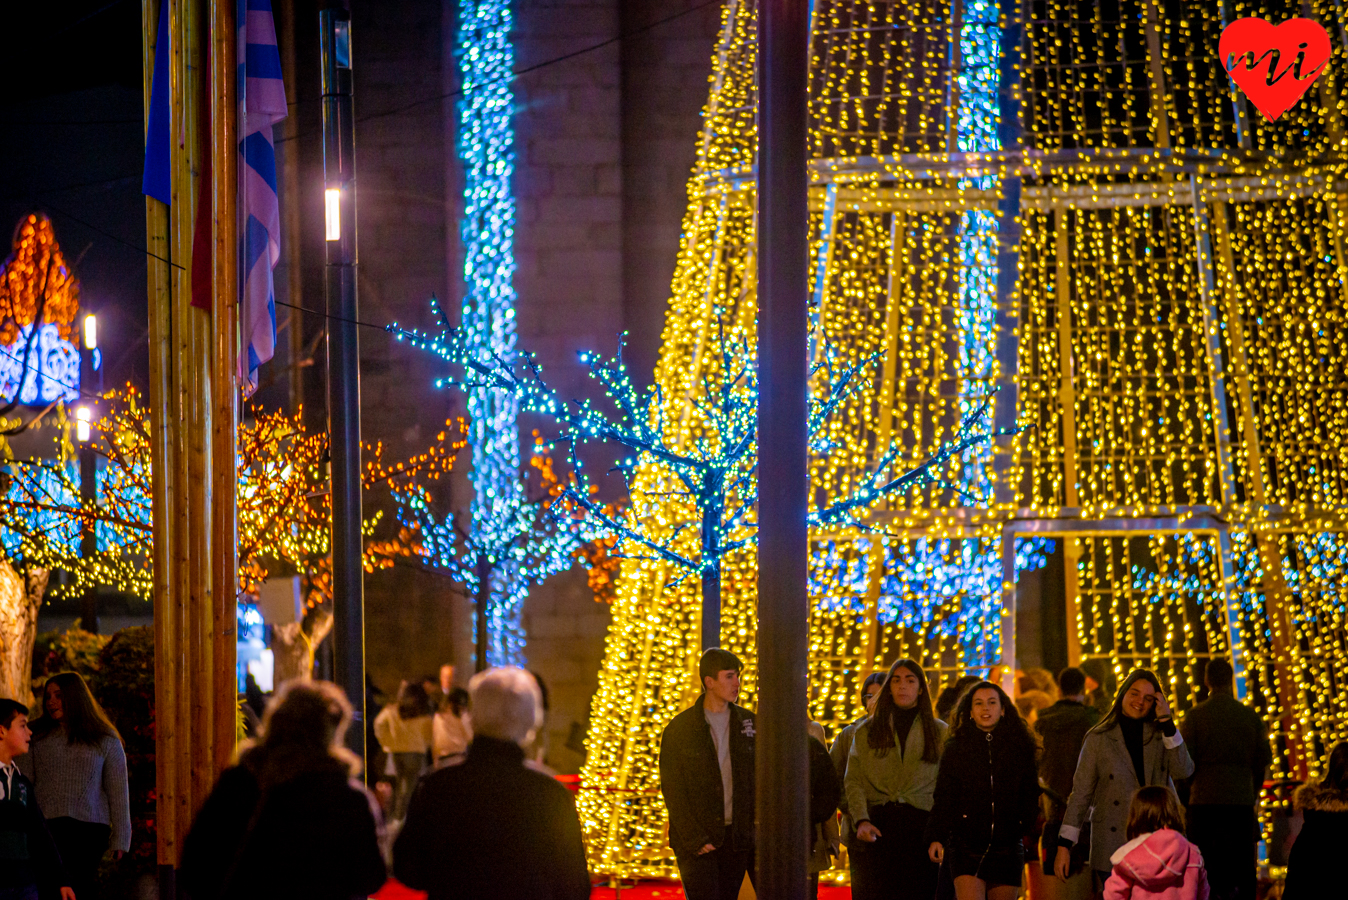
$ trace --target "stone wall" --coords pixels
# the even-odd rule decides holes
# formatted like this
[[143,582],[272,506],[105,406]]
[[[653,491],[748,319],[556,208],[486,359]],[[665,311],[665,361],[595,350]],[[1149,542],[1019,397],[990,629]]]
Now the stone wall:
[[[576,357],[581,350],[613,351],[622,325],[622,223],[620,53],[616,42],[555,62],[516,79],[516,193],[518,212],[516,289],[520,345],[537,353],[551,383],[566,397],[591,396],[591,385]],[[582,757],[567,743],[574,725],[582,728],[587,719],[609,617],[607,608],[596,604],[579,569],[561,574],[533,590],[525,605],[529,666],[543,677],[549,691],[550,709],[547,724],[548,761],[560,771],[576,771]],[[616,0],[525,0],[515,5],[516,70],[525,69],[614,39],[619,30]],[[530,427],[547,425],[525,421],[526,436]]]
[[[539,67],[516,78],[517,311],[521,346],[534,351],[564,396],[590,395],[592,387],[576,357],[580,350],[614,351],[623,328],[632,330],[630,359],[638,380],[649,381],[659,343],[719,15],[719,3],[701,7],[698,0],[520,0],[514,5],[516,70]],[[455,145],[457,72],[454,54],[457,0],[384,0],[353,4],[361,316],[364,321],[431,327],[426,302],[433,291],[455,310],[463,295],[459,229],[462,178]],[[525,606],[529,663],[550,689],[549,762],[560,771],[575,771],[582,759],[572,732],[584,732],[610,617],[608,607],[596,604],[578,568],[534,589]],[[473,671],[471,608],[445,578],[407,566],[371,575],[366,580],[367,667],[378,684],[391,693],[401,679],[433,671],[444,661],[456,662],[463,683]],[[361,329],[363,435],[401,454],[423,446],[446,416],[462,414],[462,402],[431,387],[435,364],[375,329]],[[304,271],[286,280],[302,306],[322,310],[322,242],[312,222],[322,194],[308,194],[303,185],[321,185],[321,155],[300,150],[290,163],[304,241],[286,263]],[[303,136],[317,128],[317,83],[313,0],[282,2],[278,17],[293,16],[296,78],[293,132]],[[297,380],[308,406],[323,410],[322,345],[313,367]],[[468,505],[467,456],[447,487],[457,508]],[[320,316],[297,318],[299,336],[307,340],[322,329]],[[524,421],[523,437],[542,422]]]

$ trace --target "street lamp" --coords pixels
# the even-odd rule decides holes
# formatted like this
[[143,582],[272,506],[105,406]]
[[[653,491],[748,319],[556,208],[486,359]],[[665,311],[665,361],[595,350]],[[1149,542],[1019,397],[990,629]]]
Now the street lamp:
[[[86,509],[93,509],[97,503],[97,459],[91,442],[94,405],[87,402],[75,409],[76,438],[79,445],[78,455],[81,505]],[[101,352],[97,346],[98,321],[94,313],[84,315],[82,326],[82,345],[79,386],[86,395],[102,396]],[[81,628],[92,633],[98,633],[98,599],[94,588],[89,587],[81,599]],[[81,557],[88,560],[97,555],[97,532],[92,520],[85,520],[81,539]]]
[[91,410],[87,407],[81,406],[75,410],[76,418],[76,436],[78,441],[82,443],[87,443],[91,438]]

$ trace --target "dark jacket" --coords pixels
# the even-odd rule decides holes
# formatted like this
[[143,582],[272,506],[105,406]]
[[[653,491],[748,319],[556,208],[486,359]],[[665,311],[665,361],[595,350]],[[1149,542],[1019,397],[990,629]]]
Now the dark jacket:
[[37,886],[42,895],[54,894],[60,887],[70,886],[70,882],[37,802],[33,783],[15,768],[8,798],[0,801],[0,889]]
[[408,887],[429,892],[429,900],[496,898],[500,900],[588,900],[591,890],[578,816],[572,795],[553,778],[526,765],[520,745],[477,734],[464,755],[423,777],[411,799],[405,823],[393,847],[393,874]]
[[948,740],[940,760],[932,810],[927,825],[925,843],[939,842],[948,847],[956,843],[976,854],[986,849],[1013,847],[1033,830],[1037,819],[1039,790],[1034,745],[1008,727],[1005,719],[990,732],[984,732],[968,722]]
[[1343,854],[1348,845],[1348,791],[1335,790],[1318,781],[1311,781],[1298,789],[1294,797],[1295,807],[1304,814],[1303,826],[1293,845],[1289,855],[1283,900],[1310,900],[1334,896],[1334,889],[1342,890],[1343,881]]
[[333,757],[293,759],[278,763],[273,770],[293,773],[263,789],[267,774],[251,766],[247,754],[242,763],[224,771],[196,817],[184,843],[179,882],[192,900],[225,900],[235,898],[289,900],[298,896],[317,900],[348,900],[367,897],[386,883],[386,871],[379,847],[379,826],[372,796],[350,776],[347,765]]
[[1271,755],[1264,722],[1257,712],[1239,701],[1228,690],[1217,690],[1187,713],[1179,727],[1194,763],[1194,772],[1190,786],[1189,805],[1255,805]]
[[842,793],[842,785],[828,751],[821,742],[809,736],[810,818],[811,824],[819,824],[825,822],[835,815]]
[[1052,821],[1060,821],[1072,788],[1072,781],[1086,733],[1099,721],[1099,713],[1095,708],[1075,701],[1063,699],[1040,712],[1034,727],[1041,736],[1043,747],[1039,767],[1039,776],[1044,785],[1061,799],[1049,801],[1046,817]]
[[[661,738],[659,759],[661,790],[668,811],[670,848],[677,854],[694,855],[708,843],[719,848],[725,839],[723,787],[715,746],[703,709],[704,693],[691,708],[675,716],[665,728]],[[754,713],[744,708],[730,703],[729,739],[732,775],[733,843],[736,849],[750,849],[754,844],[755,764]]]

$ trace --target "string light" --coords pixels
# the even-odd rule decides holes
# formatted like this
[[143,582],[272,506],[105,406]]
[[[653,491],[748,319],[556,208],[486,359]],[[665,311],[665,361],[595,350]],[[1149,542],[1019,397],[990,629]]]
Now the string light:
[[[418,522],[438,564],[451,570],[470,596],[478,596],[480,581],[487,580],[488,665],[524,665],[526,636],[522,620],[523,603],[531,586],[570,566],[573,547],[529,500],[521,473],[518,421],[519,402],[512,394],[480,385],[467,388],[467,405],[473,465],[469,478],[474,490],[466,541],[457,539],[451,517],[436,517],[421,496],[406,496],[400,507],[404,520]],[[460,326],[483,361],[515,351],[516,339],[514,234],[516,213],[511,183],[514,171],[512,14],[508,0],[464,0],[459,4],[458,57],[464,97],[459,104],[459,154],[464,170],[464,214],[461,227],[466,288]]]
[[78,398],[80,378],[79,351],[71,340],[72,327],[79,310],[79,282],[68,269],[50,221],[44,214],[30,214],[21,221],[15,232],[11,252],[0,267],[0,400],[44,406],[61,399],[71,403]]
[[[51,458],[9,460],[0,508],[0,544],[8,557],[44,568],[65,570],[70,577],[54,588],[59,596],[79,597],[89,588],[108,587],[149,599],[152,591],[152,516],[150,474],[151,444],[149,414],[138,391],[130,385],[101,397],[99,419],[90,425],[90,446],[98,459],[96,496],[92,508],[82,504],[78,467],[68,433],[70,423],[58,406],[57,438]],[[239,581],[241,600],[256,594],[260,584],[274,573],[295,572],[302,576],[308,607],[331,599],[330,507],[327,432],[308,432],[300,411],[293,415],[266,412],[239,426],[237,478]],[[449,471],[464,444],[461,423],[449,421],[427,449],[404,460],[387,462],[382,444],[364,445],[364,490],[395,493],[417,491]],[[395,535],[381,537],[378,514],[363,522],[365,571],[372,572],[392,566],[397,558],[419,558],[427,555],[414,532],[402,527]],[[98,549],[93,557],[81,557],[81,536],[87,523],[94,523]]]
[[[1345,503],[1348,480],[1339,450],[1348,434],[1345,274],[1345,57],[1341,45],[1316,89],[1274,124],[1245,109],[1214,53],[1223,18],[1209,6],[1142,3],[1135,14],[1050,0],[1024,8],[970,0],[923,6],[892,0],[816,0],[812,11],[810,224],[816,349],[827,334],[845,362],[877,355],[882,362],[866,390],[832,412],[809,471],[819,502],[849,494],[890,444],[904,448],[896,464],[913,464],[954,435],[972,399],[1002,385],[1013,420],[1034,423],[1002,451],[964,453],[959,492],[934,486],[885,499],[857,526],[811,528],[810,714],[831,731],[855,716],[858,677],[904,654],[948,675],[1001,660],[1002,553],[1017,572],[1045,564],[1052,536],[1065,544],[1070,655],[1103,660],[1117,677],[1137,664],[1154,667],[1182,712],[1196,702],[1204,659],[1231,655],[1241,695],[1269,721],[1275,777],[1316,775],[1325,749],[1348,736]],[[657,769],[659,730],[696,695],[696,595],[667,560],[623,560],[578,798],[592,871],[631,877],[675,875]],[[720,322],[752,347],[754,316],[755,3],[729,0],[716,53],[658,370],[661,413],[690,442],[703,435],[703,379],[719,377],[713,336]],[[756,687],[753,553],[737,551],[724,562],[723,644],[745,660],[744,697],[751,706]],[[652,470],[634,479],[633,504],[657,507],[667,485]],[[1011,294],[996,293],[1001,236],[1007,235],[1017,276]],[[1020,202],[1014,224],[997,209],[1017,182]],[[1015,125],[1000,114],[1019,107],[1020,146],[1001,145]],[[1315,0],[1304,13],[1333,23],[1334,6]],[[1268,14],[1238,1],[1230,16]],[[669,499],[671,528],[689,520]],[[1006,51],[1019,38],[1019,69]]]

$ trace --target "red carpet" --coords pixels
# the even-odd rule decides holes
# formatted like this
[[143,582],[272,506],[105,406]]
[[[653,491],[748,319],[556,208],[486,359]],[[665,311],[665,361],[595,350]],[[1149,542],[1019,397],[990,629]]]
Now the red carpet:
[[[594,887],[591,896],[592,900],[683,900],[683,893],[678,883],[664,882],[645,882],[617,889],[606,887]],[[372,900],[423,900],[425,894],[405,887],[391,879],[384,887],[373,896]],[[850,887],[820,886],[819,900],[851,900]]]

